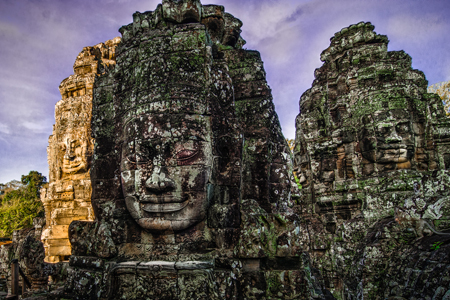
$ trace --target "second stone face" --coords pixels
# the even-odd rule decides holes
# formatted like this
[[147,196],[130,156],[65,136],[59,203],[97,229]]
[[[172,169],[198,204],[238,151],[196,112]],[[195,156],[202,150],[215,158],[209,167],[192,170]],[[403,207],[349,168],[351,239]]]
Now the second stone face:
[[[307,221],[311,256],[315,266],[320,269],[328,287],[338,293],[345,291],[354,297],[372,299],[380,295],[425,298],[433,295],[397,282],[408,282],[412,265],[416,274],[426,274],[426,264],[418,264],[414,255],[427,258],[429,249],[422,248],[414,239],[421,239],[419,244],[425,246],[424,224],[429,223],[444,230],[450,226],[449,160],[450,150],[450,122],[437,95],[427,93],[427,82],[423,73],[411,68],[411,58],[402,51],[387,51],[388,37],[374,33],[374,26],[369,23],[359,23],[343,29],[332,38],[330,46],[322,52],[321,58],[324,63],[320,68],[315,70],[315,79],[311,88],[300,97],[300,113],[296,119],[295,167],[302,189],[300,200],[303,216]],[[427,286],[439,287],[437,276],[427,282],[425,278],[420,284],[426,286],[425,290],[435,290]]]
[[41,191],[41,200],[44,205],[46,216],[46,224],[42,237],[46,251],[46,260],[50,262],[56,262],[64,259],[71,254],[71,248],[68,238],[68,228],[70,223],[75,220],[94,220],[94,214],[91,204],[91,188],[90,171],[94,145],[94,141],[91,136],[91,124],[93,87],[95,76],[104,72],[105,68],[115,64],[115,49],[121,38],[117,38],[91,47],[85,47],[78,56],[74,64],[74,74],[62,81],[59,88],[62,98],[55,106],[55,123],[52,134],[49,138],[48,154],[49,170],[49,187]]
[[322,53],[323,66],[315,71],[315,79],[312,88],[305,92],[300,99],[300,113],[297,119],[297,132],[295,154],[296,165],[307,194],[312,193],[319,206],[327,202],[354,201],[344,195],[352,191],[358,191],[358,180],[389,176],[389,172],[401,170],[411,170],[424,171],[447,168],[443,159],[447,151],[440,142],[448,133],[434,135],[440,119],[444,116],[440,109],[433,108],[441,101],[435,96],[426,92],[427,83],[422,72],[411,69],[411,58],[402,51],[387,52],[387,37],[374,33],[371,23],[359,23],[339,32],[332,38],[330,47]]

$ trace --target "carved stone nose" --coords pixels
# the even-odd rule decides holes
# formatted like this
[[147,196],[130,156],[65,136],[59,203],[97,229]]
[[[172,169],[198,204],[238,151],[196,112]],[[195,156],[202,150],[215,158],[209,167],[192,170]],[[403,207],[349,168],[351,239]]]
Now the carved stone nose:
[[64,159],[65,158],[67,160],[73,160],[75,157],[73,150],[72,152],[72,147],[69,145],[65,153]]
[[155,193],[159,193],[166,192],[173,190],[175,187],[175,183],[173,180],[166,176],[167,172],[164,167],[161,167],[157,166],[159,167],[154,167],[153,171],[151,175],[146,181],[146,188],[150,191]]
[[395,128],[393,128],[393,129],[388,137],[385,138],[386,143],[397,143],[402,141],[402,137],[397,134]]
[[68,140],[67,139],[66,145],[67,147],[64,155],[64,159],[69,160],[73,160],[75,157],[74,148],[72,144],[72,141]]

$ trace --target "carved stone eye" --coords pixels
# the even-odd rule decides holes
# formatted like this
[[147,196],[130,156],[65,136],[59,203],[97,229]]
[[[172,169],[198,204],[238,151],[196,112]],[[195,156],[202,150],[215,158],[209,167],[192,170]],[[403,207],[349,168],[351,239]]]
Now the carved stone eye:
[[191,163],[193,159],[195,159],[199,152],[199,150],[194,150],[184,149],[177,152],[176,155],[178,163],[178,165],[186,165]]
[[157,147],[152,142],[148,141],[143,141],[140,140],[136,141],[132,141],[125,145],[124,152],[124,156],[127,160],[129,162],[133,164],[145,164],[150,163],[155,156],[157,152]]
[[135,154],[131,154],[126,156],[127,161],[131,163],[136,164],[136,158]]
[[410,132],[409,125],[410,124],[404,123],[400,124],[398,124],[396,128],[396,130],[397,132],[402,134]]
[[390,132],[392,128],[389,126],[382,126],[380,127],[379,127],[378,131],[381,135],[385,136],[383,135],[388,135]]
[[136,150],[136,162],[139,164],[143,164],[150,163],[157,154],[158,153],[160,153],[159,145],[155,144],[150,141],[144,141],[137,141]]

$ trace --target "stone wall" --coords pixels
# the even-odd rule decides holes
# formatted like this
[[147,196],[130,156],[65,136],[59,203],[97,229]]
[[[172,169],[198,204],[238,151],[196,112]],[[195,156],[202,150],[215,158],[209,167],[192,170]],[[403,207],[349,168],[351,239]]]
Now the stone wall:
[[[11,293],[11,263],[14,258],[18,260],[20,269],[26,277],[31,286],[26,285],[26,291],[22,295],[22,299],[36,295],[44,295],[45,300],[49,291],[52,291],[52,295],[57,296],[62,287],[66,281],[68,262],[50,263],[44,262],[45,252],[44,245],[40,240],[45,220],[44,218],[33,218],[33,227],[14,231],[12,240],[9,244],[0,245],[0,292],[4,291],[9,294]],[[19,277],[19,290],[22,291],[22,285],[25,284],[21,275]]]
[[10,293],[11,289],[11,266],[10,266],[12,259],[19,259],[19,253],[20,247],[23,243],[23,241],[29,233],[32,236],[36,235],[33,229],[25,229],[23,230],[18,230],[13,232],[12,243],[5,244],[0,246],[0,278],[6,280],[6,292]]
[[48,154],[49,172],[49,187],[41,191],[41,200],[44,205],[46,217],[46,226],[42,236],[46,251],[46,260],[50,262],[57,262],[66,258],[71,254],[71,248],[68,238],[68,226],[74,220],[93,220],[94,216],[91,204],[91,191],[90,168],[94,144],[91,134],[90,124],[91,120],[93,87],[95,76],[102,74],[110,66],[115,65],[115,49],[121,38],[116,38],[103,43],[98,44],[92,47],[85,47],[78,56],[74,64],[74,74],[62,81],[59,87],[62,98],[55,106],[55,123],[52,134],[49,138]]
[[[4,279],[6,282],[6,292],[11,292],[11,261],[18,258],[21,269],[25,274],[29,275],[29,273],[24,262],[21,258],[21,253],[28,252],[29,255],[37,259],[41,258],[43,262],[44,251],[41,252],[37,251],[23,251],[26,238],[33,241],[39,242],[45,220],[42,218],[35,218],[33,221],[33,228],[28,228],[20,230],[14,230],[11,242],[6,244],[0,245],[0,279]],[[22,280],[20,277],[20,285],[22,285]]]
[[[347,299],[377,299],[391,294],[406,297],[422,297],[419,289],[404,283],[406,279],[396,268],[402,269],[400,261],[409,260],[412,256],[404,256],[403,251],[421,256],[429,256],[430,249],[416,250],[417,244],[429,244],[420,238],[432,233],[427,227],[429,223],[438,230],[448,229],[450,225],[450,202],[448,189],[450,161],[450,124],[444,113],[442,103],[437,95],[427,93],[427,82],[423,73],[411,68],[411,57],[402,51],[387,51],[388,40],[386,36],[375,34],[373,25],[363,22],[343,29],[332,38],[330,47],[323,51],[321,55],[323,66],[315,70],[315,79],[311,88],[300,97],[300,111],[296,124],[295,166],[298,178],[303,187],[301,197],[302,209],[314,263],[321,271],[327,286],[335,291],[335,296]],[[428,278],[437,289],[439,277]],[[408,261],[408,268],[413,268],[414,262]],[[395,284],[397,293],[389,291]],[[387,279],[391,274],[394,278],[391,283]]]

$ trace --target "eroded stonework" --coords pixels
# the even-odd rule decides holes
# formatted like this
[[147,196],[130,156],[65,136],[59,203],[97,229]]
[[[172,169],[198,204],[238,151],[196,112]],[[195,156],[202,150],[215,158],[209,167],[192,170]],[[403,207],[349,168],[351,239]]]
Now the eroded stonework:
[[[6,244],[0,245],[0,280],[4,280],[5,286],[2,287],[1,292],[5,288],[5,292],[11,294],[12,276],[11,264],[14,259],[17,259],[21,270],[27,278],[30,285],[26,287],[26,292],[22,294],[22,300],[35,294],[45,294],[48,290],[49,275],[51,277],[51,288],[55,289],[63,285],[65,280],[64,276],[69,262],[51,263],[44,263],[45,252],[43,244],[40,240],[43,227],[45,223],[45,218],[33,218],[33,228],[28,228],[20,230],[14,230],[13,235],[12,242]],[[19,286],[25,285],[22,275],[19,279]]]
[[[428,292],[413,285],[398,271],[398,262],[409,259],[400,253],[406,252],[424,255],[426,251],[417,249],[418,243],[427,244],[422,238],[431,232],[427,227],[426,222],[438,231],[450,228],[449,170],[450,166],[450,125],[438,96],[427,92],[427,82],[423,73],[411,68],[411,57],[402,51],[387,51],[388,37],[374,33],[374,26],[369,23],[360,23],[343,29],[332,38],[330,47],[323,51],[321,55],[323,66],[315,70],[315,79],[311,88],[302,95],[300,101],[300,113],[297,118],[297,133],[294,153],[296,173],[302,186],[301,202],[314,263],[321,271],[327,286],[335,291],[335,296],[347,299],[377,299],[391,296],[416,297],[433,297],[433,288],[446,284],[428,279],[432,283]],[[402,263],[414,268],[414,262]],[[418,272],[424,272],[419,265]],[[385,276],[392,273],[393,277]]]
[[122,40],[116,51],[117,65],[95,81],[92,124],[93,137],[96,141],[91,173],[95,222],[73,221],[68,229],[73,251],[66,294],[75,299],[218,299],[237,298],[260,299],[280,298],[303,299],[323,295],[315,270],[310,267],[308,255],[298,237],[300,230],[299,208],[291,198],[291,185],[290,152],[281,131],[259,52],[241,49],[245,42],[240,36],[242,22],[224,11],[224,6],[204,5],[194,0],[176,1],[165,0],[153,11],[133,14],[133,23],[121,28]]
[[116,38],[103,43],[98,44],[92,47],[85,47],[78,56],[74,64],[74,74],[62,81],[59,87],[62,98],[55,106],[55,123],[52,134],[49,138],[48,154],[49,172],[49,187],[41,191],[41,200],[44,205],[46,216],[46,226],[43,232],[42,237],[46,251],[46,260],[50,262],[56,262],[71,254],[71,248],[68,237],[68,226],[74,220],[94,220],[94,215],[91,204],[91,190],[90,169],[94,145],[94,141],[91,136],[92,95],[95,76],[104,73],[106,68],[115,64],[115,49],[121,38]]

